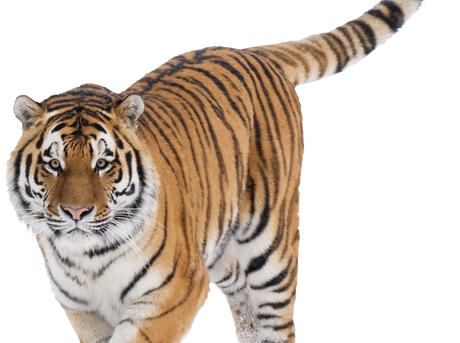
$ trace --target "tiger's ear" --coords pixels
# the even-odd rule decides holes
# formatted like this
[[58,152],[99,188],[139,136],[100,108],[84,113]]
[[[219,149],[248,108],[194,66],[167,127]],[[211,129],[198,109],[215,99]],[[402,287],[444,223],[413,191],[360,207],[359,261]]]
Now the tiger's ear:
[[43,109],[40,104],[36,102],[27,96],[23,95],[17,97],[14,106],[14,113],[17,118],[22,122],[23,128],[24,130],[30,127],[40,118],[43,113]]
[[116,110],[117,113],[124,122],[130,126],[135,126],[137,121],[140,116],[144,111],[144,104],[143,100],[140,95],[135,94],[131,94],[121,100],[121,102],[117,105]]

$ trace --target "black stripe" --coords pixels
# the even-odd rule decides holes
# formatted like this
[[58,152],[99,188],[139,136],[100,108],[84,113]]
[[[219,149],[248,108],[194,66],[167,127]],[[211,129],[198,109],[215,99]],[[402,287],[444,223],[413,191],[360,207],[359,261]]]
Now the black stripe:
[[268,281],[267,281],[260,285],[250,285],[251,289],[258,290],[266,289],[267,288],[278,285],[279,284],[285,279],[288,274],[289,269],[292,262],[292,259],[290,259],[288,264],[285,269],[284,269],[277,275]]
[[50,158],[52,157],[51,153],[51,149],[55,143],[51,143],[53,144],[49,144],[51,145],[46,149],[45,150],[43,153],[43,155]]
[[169,86],[178,88],[192,97],[198,104],[202,113],[204,114],[203,117],[207,125],[206,132],[210,134],[216,155],[220,170],[221,170],[221,174],[228,182],[228,176],[226,170],[225,164],[215,131],[209,120],[205,106],[201,99],[193,92],[188,89],[182,85],[178,83],[172,82],[163,82],[164,84]]
[[[247,93],[250,97],[252,100],[252,95],[247,83],[242,74],[229,63],[227,61],[218,59],[220,60],[213,60],[212,62],[221,66],[231,73],[233,75],[238,78],[242,85],[246,90]],[[249,118],[245,118],[245,123],[247,123],[248,119]]]
[[[150,105],[146,104],[146,110],[144,111],[144,115],[155,128],[166,143],[169,147],[179,167],[182,172],[181,180],[185,180],[185,186],[188,190],[188,186],[185,179],[183,176],[184,169],[185,170],[182,159],[181,159],[177,150],[174,145],[171,141],[170,136],[166,134],[157,121],[152,118],[154,117],[150,115],[149,110],[154,110],[150,108]],[[180,174],[174,168],[166,154],[160,149],[161,154],[172,170],[175,174],[178,179]],[[151,129],[151,128],[145,125],[145,126],[151,133],[157,141],[158,143],[157,136],[159,135],[155,135]]]
[[38,168],[36,168],[34,172],[34,182],[36,185],[41,186],[43,185],[43,182],[40,181],[38,177]]
[[[233,281],[228,285],[226,286],[218,286],[222,289],[227,289],[232,287],[237,284],[240,279],[240,278],[242,275],[240,272],[241,270],[239,262],[237,262],[236,269],[234,273],[235,277]],[[245,280],[244,286],[246,287],[246,282]]]
[[[192,120],[193,124],[193,128],[195,132],[195,136],[198,138],[199,146],[201,150],[200,154],[200,159],[195,159],[197,160],[196,165],[198,177],[200,188],[202,195],[201,199],[204,201],[205,190],[207,187],[208,193],[207,192],[208,201],[208,205],[210,202],[210,192],[208,168],[205,168],[208,164],[207,152],[205,148],[205,143],[203,140],[205,138],[209,146],[210,143],[208,133],[205,128],[202,120],[194,106],[184,97],[180,94],[170,89],[164,88],[164,92],[165,91],[174,96],[178,98],[182,108],[183,112],[186,113],[188,118]],[[198,162],[200,161],[203,168],[202,168],[205,175],[202,175],[198,167]],[[201,128],[202,133],[201,135],[198,128]],[[203,183],[206,182],[206,188]],[[207,203],[206,205],[202,205],[208,207]]]
[[247,123],[245,119],[242,115],[241,112],[236,104],[233,100],[224,84],[216,77],[210,72],[208,70],[200,68],[188,67],[183,67],[195,71],[202,74],[211,80],[221,91],[225,96],[230,104],[232,108],[240,118],[243,123],[247,128]]
[[307,59],[305,59],[305,56],[300,53],[293,47],[288,45],[287,47],[281,46],[278,48],[288,53],[294,55],[297,60],[301,65],[303,69],[303,73],[305,78],[308,78],[310,75],[311,69]]
[[106,270],[118,260],[124,256],[129,251],[124,251],[115,257],[111,259],[96,272],[93,272],[92,275],[93,280],[95,280],[99,278],[104,274]]
[[290,321],[285,324],[279,325],[264,325],[263,328],[270,328],[274,330],[275,331],[279,331],[284,330],[290,328],[294,326],[294,322],[292,321]]
[[196,281],[195,283],[194,280],[189,280],[189,285],[187,289],[187,291],[183,298],[181,299],[170,308],[167,310],[153,317],[145,318],[145,320],[153,320],[158,319],[170,313],[176,309],[177,308],[183,305],[189,298],[196,285]]
[[145,263],[143,267],[136,273],[134,277],[130,282],[123,290],[120,295],[120,301],[123,302],[126,296],[129,292],[136,284],[139,280],[145,276],[147,272],[153,264],[163,251],[166,245],[167,233],[166,229],[167,227],[167,218],[168,214],[167,210],[167,206],[165,206],[165,215],[164,213],[165,220],[163,226],[163,230],[164,234],[162,242],[160,246],[156,252],[151,257],[147,263]]
[[274,56],[268,53],[268,52],[261,49],[254,49],[251,51],[263,57],[268,60],[279,70],[284,73],[284,71],[283,67]]
[[14,164],[14,188],[13,188],[16,194],[19,198],[21,205],[22,206],[24,210],[29,210],[30,206],[29,202],[25,200],[21,192],[19,184],[19,180],[21,171],[22,156],[24,151],[29,145],[36,137],[37,136],[34,136],[26,142],[22,148],[18,151]]
[[[200,170],[199,170],[197,154],[194,147],[194,143],[190,134],[187,124],[184,119],[179,110],[170,103],[159,97],[154,98],[163,105],[157,104],[165,113],[167,113],[166,109],[162,106],[164,106],[172,112],[182,126],[182,131],[185,132],[188,142],[187,146],[190,147],[193,164],[199,180],[201,189],[203,189],[202,180],[200,176]],[[176,121],[173,120],[174,125]]]
[[353,57],[355,57],[357,53],[355,45],[353,40],[346,26],[342,26],[337,29],[346,37],[346,38],[352,50]]
[[82,298],[77,297],[71,294],[62,287],[55,279],[52,274],[50,270],[48,268],[48,273],[51,280],[62,294],[68,299],[75,303],[83,305],[88,305],[88,301]]
[[49,242],[51,247],[59,261],[63,264],[70,269],[77,267],[76,263],[71,260],[67,257],[63,257],[58,250],[53,241],[51,238],[48,238],[48,242]]
[[[142,162],[139,151],[133,148],[134,154],[135,154],[137,173],[140,182],[139,189],[139,193],[136,199],[126,207],[133,208],[130,214],[134,217],[141,209],[144,202],[143,197],[145,194],[146,177],[143,169]],[[154,189],[150,195],[154,198],[156,197],[156,190]],[[131,143],[128,141],[129,145]]]
[[[229,292],[225,291],[223,292],[228,296],[234,296],[234,295],[244,291],[245,293],[247,290],[247,285],[246,278],[243,278],[244,282],[242,286],[241,286],[237,289],[233,291]],[[230,288],[228,287],[227,287],[225,288]]]
[[[266,127],[264,131],[269,137],[267,141],[270,143],[270,147],[275,157],[277,153],[272,130],[268,116],[268,111],[265,103],[262,98],[267,102],[273,118],[275,117],[273,105],[270,99],[270,92],[266,89],[264,80],[254,64],[249,61],[248,56],[241,53],[239,55],[246,63],[250,70],[246,70],[250,76],[256,92],[257,101],[259,102],[261,113],[266,123]],[[255,142],[257,151],[259,156],[265,156],[261,142],[263,141],[260,126],[260,122],[255,114],[253,117],[254,134],[255,136],[253,141]],[[264,67],[265,63],[259,59],[257,55],[251,53],[251,57],[256,60],[261,67]],[[280,175],[276,166],[274,167],[275,179],[276,175]],[[277,130],[278,138],[277,136],[278,142],[280,138],[278,129],[275,124],[275,130]],[[262,97],[259,91],[263,91],[264,97]],[[266,161],[262,158],[262,162],[265,166]],[[265,74],[267,74],[265,68],[264,70]],[[283,150],[281,150],[282,154]]]
[[36,148],[39,149],[41,148],[44,138],[44,131],[42,131],[42,134],[41,132],[40,137],[36,144]]
[[91,123],[89,124],[88,125],[88,126],[92,126],[93,127],[99,131],[105,133],[107,133],[107,131],[102,127],[103,126],[97,123]]
[[[274,155],[274,156],[281,155],[281,164],[286,172],[286,164],[285,148],[280,144],[283,141],[279,126],[278,114],[273,104],[272,96],[273,91],[277,96],[277,98],[282,106],[283,112],[287,115],[287,109],[283,98],[279,92],[279,88],[285,90],[282,82],[278,88],[274,81],[274,75],[279,77],[279,73],[275,73],[260,57],[256,55],[251,55],[258,63],[262,69],[265,76],[269,81],[272,88],[272,92],[268,92],[264,84],[262,89],[269,106],[272,120],[277,138],[273,141],[274,138],[271,134],[270,123],[269,125],[268,117],[265,117],[267,128],[269,129],[270,141]],[[280,163],[279,159],[272,159],[271,170],[273,174],[273,180],[275,188],[275,198],[279,187],[277,182],[280,178]],[[276,149],[275,142],[279,142],[280,145],[278,150]]]
[[161,284],[157,287],[150,289],[147,291],[143,293],[142,297],[143,297],[150,294],[151,293],[160,289],[167,285],[174,277],[176,273],[178,261],[180,259],[176,258],[174,264],[173,269],[170,274],[168,274]]
[[[153,138],[154,139],[157,146],[161,146],[160,142],[158,140],[157,136],[152,129],[148,123],[145,119],[146,116],[152,125],[158,130],[160,130],[160,134],[163,136],[161,129],[157,128],[157,123],[153,121],[147,111],[148,106],[146,103],[146,109],[144,112],[144,116],[140,118],[139,117],[138,123],[141,124],[141,128],[143,128],[148,131],[150,135],[149,137]],[[172,163],[169,159],[167,155],[164,151],[164,149],[159,149],[161,155],[164,160],[171,170],[174,175],[178,175]]]
[[121,240],[123,241],[118,241],[110,244],[101,248],[93,249],[89,250],[83,254],[89,257],[90,258],[94,258],[92,257],[104,255],[112,251],[116,250],[122,245],[127,242],[125,241],[127,240]]
[[276,310],[284,308],[290,304],[293,299],[295,295],[295,291],[294,291],[289,298],[283,301],[277,302],[269,302],[263,303],[259,305],[259,308],[270,307]]
[[[288,87],[286,80],[282,78],[280,74],[275,72],[271,66],[262,64],[262,66],[265,74],[270,82],[271,86],[277,97],[283,109],[289,128],[289,134],[291,145],[291,150],[284,146],[280,146],[283,168],[285,172],[288,166],[285,154],[285,150],[290,151],[290,156],[292,161],[294,142],[294,137],[296,134],[293,127],[292,121],[292,114],[298,114],[298,109],[299,107],[298,102],[295,107],[290,100],[289,94],[296,93],[292,91],[289,93],[286,87]],[[277,180],[279,180],[279,172],[277,166],[274,169],[274,173],[275,197],[276,197],[278,190]],[[281,145],[282,140],[278,128],[278,121],[276,115],[274,116],[275,122],[275,127]],[[274,77],[276,77],[279,83],[279,87],[275,85]],[[289,111],[286,102],[286,98],[290,106]],[[281,95],[280,90],[283,90],[284,96]],[[302,138],[302,133],[296,135]],[[261,62],[256,56],[255,58],[261,63]],[[271,73],[268,71],[271,70]]]
[[280,244],[281,240],[281,236],[279,230],[276,236],[268,249],[261,255],[251,259],[251,260],[248,266],[245,271],[246,276],[263,268],[266,263],[267,260],[270,256],[277,248]]
[[301,51],[308,52],[317,62],[319,66],[319,73],[318,78],[322,78],[324,75],[327,69],[327,57],[325,53],[321,50],[311,45],[306,43],[300,42],[298,46]]
[[249,243],[258,237],[265,229],[268,223],[270,215],[270,191],[268,187],[268,182],[266,177],[262,171],[261,175],[263,179],[264,191],[264,198],[265,200],[264,207],[260,215],[258,224],[251,236],[245,239],[237,239],[238,244],[245,244]]
[[219,281],[215,282],[216,285],[218,285],[225,282],[226,281],[230,279],[233,275],[233,270],[230,270],[230,272],[222,277]]
[[327,33],[322,35],[321,36],[327,44],[332,51],[336,58],[337,64],[335,72],[337,73],[341,72],[344,68],[344,66],[342,62],[341,54],[340,53],[337,49],[335,45],[331,42],[329,35],[331,34]]
[[381,10],[377,9],[373,9],[367,12],[369,14],[383,21],[390,27],[393,32],[395,32],[404,24],[405,18],[404,13],[398,5],[392,1],[382,1],[381,4],[387,8],[389,12],[389,16],[385,16]]
[[65,127],[66,127],[67,124],[66,123],[62,123],[60,124],[59,124],[52,129],[51,132],[52,133],[56,132],[60,130]]
[[26,158],[25,173],[26,182],[29,183],[28,179],[29,179],[30,172],[32,161],[32,155],[33,154],[29,153]]
[[114,139],[116,143],[118,149],[123,149],[124,147],[123,141],[122,141],[117,133],[117,130],[114,130],[113,133]]
[[[376,37],[373,28],[363,21],[359,20],[356,20],[349,23],[352,29],[358,37],[366,55],[370,54],[376,47],[377,43]],[[354,26],[359,26],[359,27],[365,35],[367,37],[363,37],[362,33]]]
[[128,170],[128,185],[131,183],[132,179],[133,172],[132,169],[132,153],[129,151],[125,153],[125,157],[126,163]]
[[257,315],[257,319],[262,320],[266,320],[280,318],[280,316],[275,314],[270,314],[260,313],[258,314]]
[[[220,102],[216,98],[211,90],[206,85],[195,78],[190,76],[186,78],[178,77],[183,81],[191,83],[199,87],[197,90],[207,102],[215,115],[222,122],[225,127],[230,133],[232,137],[233,144],[235,151],[236,164],[239,165],[239,157],[241,153],[238,140],[235,134],[235,129],[232,125],[226,118],[223,114],[230,114],[226,111],[220,106]],[[228,182],[226,170],[227,169],[224,164],[223,171],[225,174],[226,179]],[[209,127],[213,127],[212,126],[207,117]],[[204,113],[209,112],[209,108],[207,112],[203,106]],[[201,105],[204,105],[203,102],[200,101]],[[214,132],[214,130],[211,131]],[[222,167],[222,165],[219,166]]]
[[278,288],[273,291],[273,292],[278,293],[282,293],[289,289],[292,285],[296,279],[297,273],[297,260],[296,263],[290,273],[290,276],[288,280],[285,285]]
[[141,327],[139,330],[139,331],[142,336],[147,343],[152,343],[152,342],[145,332]]
[[327,34],[329,35],[328,36],[332,38],[339,46],[342,52],[344,59],[342,62],[343,69],[344,68],[345,68],[349,62],[350,58],[346,47],[341,39],[336,35],[332,32]]

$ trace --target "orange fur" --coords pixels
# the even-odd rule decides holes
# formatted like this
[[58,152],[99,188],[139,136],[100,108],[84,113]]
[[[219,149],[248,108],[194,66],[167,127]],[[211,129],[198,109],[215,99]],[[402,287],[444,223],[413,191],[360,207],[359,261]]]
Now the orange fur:
[[[297,280],[299,184],[303,149],[300,105],[294,88],[296,84],[337,72],[366,55],[398,28],[419,5],[419,0],[384,1],[360,18],[329,33],[294,42],[242,50],[214,47],[187,53],[174,58],[141,79],[121,94],[115,94],[100,86],[86,85],[50,98],[39,104],[25,97],[18,99],[15,113],[23,121],[24,133],[10,161],[10,187],[13,201],[26,212],[40,195],[46,201],[45,216],[59,218],[66,206],[94,209],[94,224],[110,216],[117,198],[148,190],[135,204],[141,208],[151,201],[153,210],[146,214],[121,214],[119,221],[142,219],[142,227],[120,243],[109,245],[96,243],[81,253],[62,249],[52,240],[63,235],[57,227],[51,239],[41,230],[38,237],[54,289],[82,343],[140,343],[148,342],[177,343],[184,336],[207,295],[209,281],[215,282],[227,296],[241,342],[295,342],[293,312]],[[122,290],[109,300],[114,309],[123,308],[122,313],[115,315],[101,305],[94,311],[92,297],[105,273],[113,273]],[[88,265],[118,249],[122,252],[95,268]],[[95,162],[103,152],[109,167],[100,171]],[[99,138],[103,132],[113,139],[113,147],[109,149],[109,143]],[[54,133],[58,142],[46,147],[44,141]],[[126,179],[129,187],[114,191],[114,185]],[[136,253],[147,257],[148,263],[136,263]],[[128,265],[137,269],[126,278]],[[69,291],[62,282],[69,282]],[[50,170],[53,164],[61,167]],[[63,273],[58,280],[55,273]],[[136,244],[137,250],[127,243]]]

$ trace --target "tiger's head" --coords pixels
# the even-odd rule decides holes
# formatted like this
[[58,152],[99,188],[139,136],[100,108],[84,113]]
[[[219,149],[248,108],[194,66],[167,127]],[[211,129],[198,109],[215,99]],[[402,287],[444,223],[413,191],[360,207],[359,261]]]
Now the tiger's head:
[[97,85],[85,85],[38,103],[25,96],[17,97],[13,111],[23,126],[23,134],[8,163],[8,182],[10,197],[20,219],[26,223],[36,235],[47,238],[71,251],[94,251],[118,246],[133,239],[142,229],[146,221],[155,209],[158,187],[156,174],[149,155],[136,134],[136,121],[143,112],[144,104],[141,96],[133,94],[123,97]]

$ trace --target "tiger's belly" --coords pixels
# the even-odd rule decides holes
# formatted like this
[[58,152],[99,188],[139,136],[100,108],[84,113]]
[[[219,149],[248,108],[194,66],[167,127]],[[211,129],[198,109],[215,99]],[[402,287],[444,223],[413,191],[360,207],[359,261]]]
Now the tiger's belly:
[[[160,276],[159,267],[150,266],[147,273],[141,273],[145,267],[146,261],[137,254],[132,252],[120,252],[108,253],[103,256],[78,256],[67,256],[49,242],[45,242],[42,246],[53,291],[60,304],[65,308],[75,311],[91,312],[100,314],[113,328],[128,315],[128,308],[134,302],[140,299],[145,292],[159,285],[163,280]],[[154,313],[155,309],[153,305],[147,309],[147,315]]]

